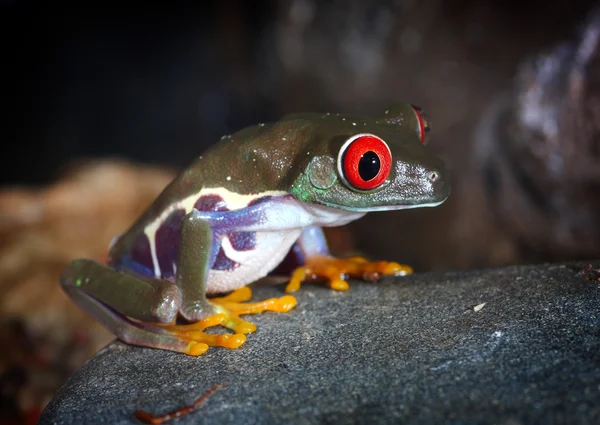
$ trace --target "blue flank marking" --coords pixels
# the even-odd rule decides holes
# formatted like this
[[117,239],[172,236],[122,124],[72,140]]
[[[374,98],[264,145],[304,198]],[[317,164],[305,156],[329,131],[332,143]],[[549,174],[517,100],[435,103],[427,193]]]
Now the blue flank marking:
[[138,262],[134,261],[129,258],[122,258],[121,261],[121,268],[125,268],[132,271],[147,277],[155,278],[156,277],[153,270],[149,268]]

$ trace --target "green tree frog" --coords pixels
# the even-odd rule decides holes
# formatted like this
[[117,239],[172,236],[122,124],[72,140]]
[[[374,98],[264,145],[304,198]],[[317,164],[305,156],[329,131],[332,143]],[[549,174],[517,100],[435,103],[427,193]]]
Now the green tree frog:
[[[288,115],[275,123],[251,126],[223,138],[178,175],[126,232],[112,240],[106,265],[90,259],[75,259],[66,268],[61,278],[62,287],[77,305],[99,321],[120,339],[129,344],[173,351],[195,356],[205,353],[211,346],[237,348],[246,341],[246,335],[257,327],[239,316],[267,311],[288,312],[297,304],[292,294],[307,280],[325,280],[333,290],[349,289],[346,279],[353,277],[376,280],[386,275],[405,275],[413,272],[409,266],[387,261],[369,261],[363,257],[335,258],[330,254],[322,227],[344,225],[371,212],[438,206],[450,195],[450,186],[443,162],[432,155],[425,145],[429,124],[422,110],[410,104],[397,104],[377,116],[367,117],[325,113],[301,113]],[[250,303],[251,293],[248,285],[270,274],[281,264],[292,264],[291,277],[284,296]],[[204,332],[211,326],[220,326],[232,331],[225,334]]]

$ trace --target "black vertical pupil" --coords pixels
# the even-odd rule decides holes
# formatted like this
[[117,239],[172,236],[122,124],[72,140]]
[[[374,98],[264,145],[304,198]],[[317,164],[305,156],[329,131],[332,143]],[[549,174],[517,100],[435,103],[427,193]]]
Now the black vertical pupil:
[[376,177],[378,174],[381,166],[379,156],[375,152],[371,151],[366,151],[362,156],[359,162],[358,167],[358,171],[360,176],[364,181],[368,181]]

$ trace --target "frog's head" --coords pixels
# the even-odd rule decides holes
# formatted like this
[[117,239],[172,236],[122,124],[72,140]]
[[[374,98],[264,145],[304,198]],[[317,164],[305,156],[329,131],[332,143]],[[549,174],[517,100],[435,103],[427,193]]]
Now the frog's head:
[[[303,163],[290,189],[291,193],[301,201],[352,211],[363,212],[437,206],[444,202],[450,194],[450,183],[444,164],[425,147],[430,126],[425,116],[419,108],[408,104],[401,104],[388,109],[379,117],[368,118],[331,114],[304,116],[311,121],[309,140],[303,144],[306,150],[302,153]],[[293,119],[303,119],[299,114]]]

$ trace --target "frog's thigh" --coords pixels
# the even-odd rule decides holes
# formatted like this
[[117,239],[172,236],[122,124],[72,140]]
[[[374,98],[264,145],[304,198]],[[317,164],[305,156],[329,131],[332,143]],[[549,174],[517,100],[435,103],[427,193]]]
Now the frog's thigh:
[[138,345],[189,353],[191,345],[190,341],[184,340],[155,326],[133,321],[129,317],[135,318],[141,321],[169,322],[175,319],[181,297],[176,286],[167,282],[151,279],[143,280],[121,273],[94,261],[84,259],[73,261],[66,269],[61,279],[61,283],[65,291],[77,305],[101,323],[120,339],[128,343]]
[[79,259],[70,263],[65,270],[61,279],[61,283],[66,292],[79,304],[84,304],[85,311],[90,298],[99,301],[122,315],[145,322],[171,323],[176,317],[181,301],[181,295],[177,286],[167,281],[120,272],[95,261],[86,259]]

